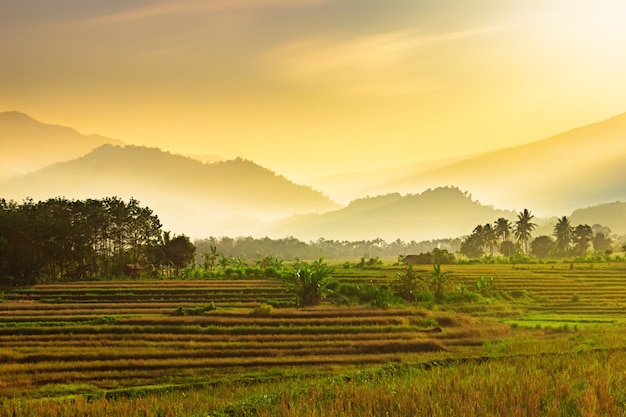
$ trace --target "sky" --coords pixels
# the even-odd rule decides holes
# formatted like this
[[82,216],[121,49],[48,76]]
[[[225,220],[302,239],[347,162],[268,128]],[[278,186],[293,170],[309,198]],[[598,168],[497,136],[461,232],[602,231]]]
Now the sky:
[[19,110],[47,123],[70,126],[84,133],[97,133],[137,145],[155,146],[171,152],[246,158],[295,180],[322,175],[395,166],[481,152],[530,142],[626,112],[626,3],[621,0],[434,0],[180,0],[176,1],[120,0],[0,0],[0,111]]

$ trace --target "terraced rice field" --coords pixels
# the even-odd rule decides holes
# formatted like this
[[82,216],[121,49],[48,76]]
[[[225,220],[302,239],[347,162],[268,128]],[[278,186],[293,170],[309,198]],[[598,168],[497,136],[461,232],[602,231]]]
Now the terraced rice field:
[[[127,390],[218,383],[223,380],[281,378],[294,374],[311,376],[332,372],[335,368],[396,361],[403,357],[431,352],[442,352],[468,338],[467,330],[460,325],[472,324],[474,338],[490,326],[474,324],[470,319],[439,318],[446,332],[432,333],[432,313],[419,309],[319,308],[307,310],[275,309],[270,315],[255,315],[255,307],[265,301],[287,301],[293,298],[278,282],[248,281],[172,281],[103,282],[45,285],[5,292],[5,302],[0,304],[0,398],[21,397],[42,397],[69,394],[96,394],[117,395]],[[206,305],[216,308],[202,311]],[[504,325],[498,331],[507,332]]]
[[[294,298],[279,281],[266,280],[164,281],[133,281],[91,282],[36,286],[5,291],[0,306],[0,399],[55,397],[79,394],[110,397],[182,387],[205,387],[235,381],[252,383],[293,378],[312,378],[346,372],[360,367],[393,362],[423,362],[481,354],[489,343],[518,332],[499,320],[590,320],[600,323],[623,323],[625,318],[626,272],[624,265],[587,265],[570,269],[568,265],[540,265],[514,269],[509,265],[452,265],[444,268],[450,272],[449,293],[458,282],[473,285],[480,276],[495,277],[495,290],[509,294],[509,300],[477,305],[470,304],[444,305],[431,311],[419,306],[385,309],[325,305],[310,309],[276,308],[269,313],[256,308],[262,303],[291,304]],[[366,285],[390,284],[401,269],[390,267],[371,271],[336,270],[335,279]]]
[[587,319],[600,321],[621,322],[626,318],[626,265],[622,264],[554,264],[519,266],[514,269],[506,265],[491,265],[451,266],[453,281],[469,284],[477,281],[480,276],[495,278],[495,290],[505,291],[513,298],[512,303],[526,315],[535,318],[542,316],[565,319],[583,322]]

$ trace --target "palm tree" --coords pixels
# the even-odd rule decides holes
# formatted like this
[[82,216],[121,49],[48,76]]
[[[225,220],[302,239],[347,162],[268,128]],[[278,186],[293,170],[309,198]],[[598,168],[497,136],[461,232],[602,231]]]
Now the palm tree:
[[503,217],[496,219],[498,220],[494,223],[494,227],[496,238],[500,238],[502,243],[509,240],[511,234],[512,226],[509,220]]
[[584,256],[587,250],[589,242],[593,239],[593,232],[591,226],[584,224],[586,225],[579,225],[574,229],[573,234],[573,239],[575,246],[576,251],[578,255]]
[[515,228],[514,232],[515,236],[519,242],[524,244],[524,249],[525,253],[528,253],[528,241],[530,240],[532,231],[538,226],[531,221],[534,217],[528,209],[524,209],[523,211],[518,214],[518,219],[515,224]]
[[571,244],[573,240],[573,234],[574,230],[570,223],[570,219],[565,216],[560,218],[554,228],[553,235],[556,239],[555,243],[558,254],[563,256],[568,254]]
[[495,230],[491,225],[490,223],[489,223],[482,227],[483,240],[484,244],[488,247],[489,247],[491,255],[493,252],[493,248],[496,244],[496,239],[497,241]]
[[485,245],[484,234],[483,226],[479,224],[479,225],[476,226],[472,232],[472,236],[475,242],[478,243],[481,248]]

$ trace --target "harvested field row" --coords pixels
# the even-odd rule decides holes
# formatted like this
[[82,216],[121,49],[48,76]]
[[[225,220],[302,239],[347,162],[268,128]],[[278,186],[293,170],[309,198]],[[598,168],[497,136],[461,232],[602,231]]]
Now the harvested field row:
[[300,318],[290,318],[278,319],[260,318],[252,316],[244,317],[213,317],[206,315],[199,317],[170,317],[166,316],[156,317],[127,318],[123,317],[116,318],[112,317],[78,316],[56,316],[14,317],[0,318],[0,327],[6,327],[11,324],[45,326],[53,326],[78,324],[83,323],[104,324],[108,321],[115,320],[116,324],[128,326],[193,326],[208,327],[212,326],[227,327],[273,327],[277,326],[284,327],[305,327],[336,326],[399,326],[407,324],[407,319],[399,317],[327,318],[316,318],[312,319]]
[[[472,326],[470,318],[460,320],[444,314],[437,316],[423,310],[354,308],[281,309],[270,311],[269,316],[254,316],[254,308],[220,309],[189,316],[173,316],[174,309],[158,308],[164,305],[171,307],[176,304],[149,303],[150,309],[138,309],[142,302],[123,301],[115,303],[96,303],[97,309],[90,310],[90,303],[75,304],[9,301],[0,306],[0,322],[6,324],[0,330],[0,397],[19,395],[37,397],[53,390],[55,385],[66,385],[66,393],[92,392],[143,385],[209,382],[252,372],[263,374],[297,368],[302,373],[316,372],[320,369],[378,363],[423,355],[427,352],[444,352],[448,343],[452,346],[462,346],[463,338],[468,336],[467,329],[453,326]],[[432,332],[419,326],[424,319],[430,319],[430,324],[439,323],[446,331]],[[474,344],[481,330],[474,330],[468,343]],[[32,313],[19,315],[20,308],[28,310],[33,306],[38,306]],[[81,325],[80,320],[91,321]]]
[[346,327],[342,326],[237,326],[230,327],[218,326],[202,326],[196,325],[183,327],[174,325],[168,326],[124,326],[80,325],[78,326],[18,327],[0,327],[0,336],[19,335],[65,334],[70,333],[77,335],[95,335],[108,333],[123,334],[132,334],[136,333],[147,334],[202,334],[235,335],[263,334],[270,335],[299,334],[303,333],[319,335],[341,335],[352,332],[357,333],[403,333],[415,331],[411,327],[403,325]]
[[[425,350],[427,345],[433,348],[438,345],[437,351],[445,349],[432,339],[420,338],[409,339],[376,341],[367,340],[356,343],[352,341],[326,341],[302,344],[283,343],[216,345],[174,346],[159,345],[159,349],[142,349],[134,351],[122,348],[117,350],[109,349],[103,352],[90,349],[60,349],[51,352],[33,353],[21,353],[17,352],[0,354],[0,359],[17,364],[39,364],[45,362],[54,363],[53,367],[65,367],[64,363],[90,363],[88,364],[122,361],[176,360],[182,357],[186,360],[197,359],[213,360],[219,358],[281,357],[286,356],[341,355],[354,355],[372,353],[419,352]],[[59,348],[66,348],[62,344]],[[36,365],[32,369],[38,369]]]
[[111,288],[123,289],[144,288],[152,288],[156,289],[161,288],[167,289],[174,288],[189,288],[193,289],[214,288],[235,289],[241,287],[245,288],[252,287],[282,287],[283,283],[279,281],[264,279],[249,279],[229,280],[225,279],[215,280],[151,280],[99,281],[71,282],[56,284],[39,284],[28,287],[35,290],[74,289],[96,289],[100,288],[104,289]]
[[419,330],[414,333],[410,332],[400,333],[350,333],[341,335],[341,339],[337,338],[335,334],[322,335],[292,334],[277,335],[273,334],[229,335],[183,334],[116,334],[112,333],[106,334],[101,334],[88,338],[78,338],[73,334],[30,335],[26,338],[22,336],[4,336],[0,341],[0,347],[9,348],[29,347],[37,345],[48,346],[57,344],[65,346],[109,346],[134,347],[144,348],[170,344],[187,347],[193,344],[208,344],[213,343],[217,344],[250,343],[264,344],[273,342],[278,343],[319,343],[342,341],[405,340],[417,337],[427,330]]

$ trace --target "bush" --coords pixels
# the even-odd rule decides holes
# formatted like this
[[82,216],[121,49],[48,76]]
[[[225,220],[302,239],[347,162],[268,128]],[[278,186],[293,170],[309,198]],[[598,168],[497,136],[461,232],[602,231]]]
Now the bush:
[[347,297],[356,296],[360,298],[361,294],[361,290],[359,285],[350,283],[339,283],[335,291],[341,295]]
[[435,319],[431,317],[427,317],[419,320],[414,323],[417,327],[426,328],[439,327],[439,322]]
[[265,303],[266,304],[274,308],[286,308],[295,307],[295,302],[291,301],[284,301],[270,300]]
[[394,296],[392,291],[389,287],[369,286],[367,290],[366,289],[365,294],[370,300],[370,305],[375,307],[382,308],[389,308],[393,302]]
[[265,268],[264,273],[265,277],[268,278],[280,278],[281,274],[280,270],[273,266],[269,266]]
[[251,314],[255,316],[268,316],[272,314],[273,310],[273,309],[272,305],[268,304],[261,304],[252,311]]
[[203,306],[193,307],[184,307],[180,306],[174,310],[171,314],[175,316],[188,316],[195,315],[193,316],[202,315],[208,311],[215,310],[216,308],[213,302],[210,303]]

